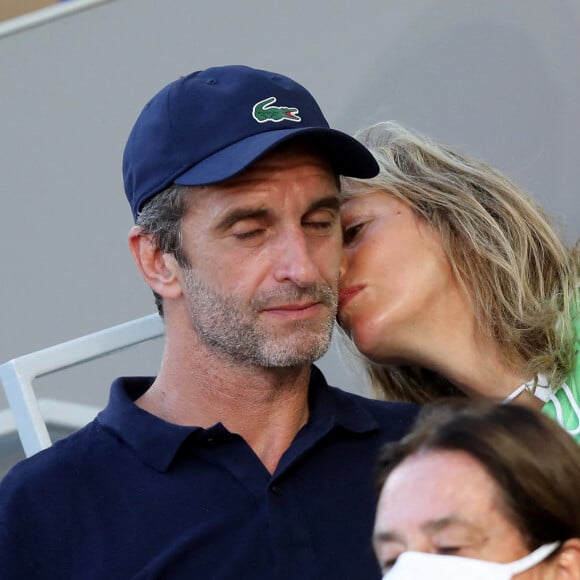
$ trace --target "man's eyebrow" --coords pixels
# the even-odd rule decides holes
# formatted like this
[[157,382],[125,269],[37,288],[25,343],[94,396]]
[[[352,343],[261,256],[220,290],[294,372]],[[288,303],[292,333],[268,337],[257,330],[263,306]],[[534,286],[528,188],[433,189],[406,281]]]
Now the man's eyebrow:
[[270,213],[268,209],[263,207],[250,207],[246,208],[236,208],[226,213],[219,221],[216,225],[216,229],[225,230],[240,221],[254,218],[258,219],[266,216]]
[[[243,207],[239,208],[235,208],[225,214],[217,223],[215,228],[219,230],[226,230],[237,222],[247,219],[258,219],[266,217],[271,214],[271,210],[265,207]],[[340,205],[339,197],[335,195],[329,195],[314,201],[307,209],[305,214],[311,213],[319,209],[327,209],[339,211]]]
[[340,207],[340,200],[338,196],[334,195],[330,195],[315,201],[311,204],[306,212],[306,214],[310,213],[319,209],[329,209],[339,211]]

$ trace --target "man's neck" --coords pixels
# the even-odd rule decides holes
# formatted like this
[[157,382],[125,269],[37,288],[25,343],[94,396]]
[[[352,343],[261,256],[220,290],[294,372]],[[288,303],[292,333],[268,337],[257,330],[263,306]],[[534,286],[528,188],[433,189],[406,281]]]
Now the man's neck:
[[272,474],[283,453],[287,450],[295,436],[308,419],[308,388],[310,373],[310,366],[294,368],[267,368],[236,364],[219,356],[199,344],[185,352],[177,352],[170,341],[165,351],[160,371],[153,385],[135,402],[138,406],[170,423],[207,428],[221,422],[230,432],[240,434]]

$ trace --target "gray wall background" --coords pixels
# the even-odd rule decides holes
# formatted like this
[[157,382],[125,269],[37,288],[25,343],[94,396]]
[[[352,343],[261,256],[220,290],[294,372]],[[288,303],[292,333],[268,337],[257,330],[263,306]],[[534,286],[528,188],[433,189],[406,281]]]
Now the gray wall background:
[[[220,0],[118,0],[0,39],[0,159],[1,207],[0,362],[90,332],[153,312],[153,300],[131,260],[125,238],[132,221],[122,188],[121,157],[126,137],[141,108],[154,92],[183,73],[220,64],[241,63],[279,71],[300,80],[317,97],[332,126],[351,132],[372,122],[392,118],[492,162],[529,189],[553,215],[569,243],[580,236],[580,107],[580,0],[360,0],[229,1]],[[122,374],[155,374],[162,341],[156,342],[36,381],[38,394],[104,406],[111,380]],[[321,363],[330,380],[343,388],[365,391],[364,381],[335,345]]]

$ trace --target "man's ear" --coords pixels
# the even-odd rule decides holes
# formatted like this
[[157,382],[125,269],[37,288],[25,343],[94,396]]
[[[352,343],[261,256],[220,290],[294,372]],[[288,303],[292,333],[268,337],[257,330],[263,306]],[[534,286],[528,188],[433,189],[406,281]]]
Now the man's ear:
[[573,538],[566,541],[558,551],[554,563],[554,578],[557,580],[580,580],[580,538]]
[[129,232],[128,238],[130,251],[144,279],[153,291],[165,298],[175,298],[182,294],[179,274],[179,267],[174,256],[163,252],[157,247],[151,234],[144,232],[141,226],[133,226]]

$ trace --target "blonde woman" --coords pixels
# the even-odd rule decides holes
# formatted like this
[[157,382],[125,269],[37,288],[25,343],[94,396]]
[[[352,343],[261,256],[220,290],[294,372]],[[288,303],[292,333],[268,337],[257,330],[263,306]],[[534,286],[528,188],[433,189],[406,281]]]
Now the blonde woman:
[[369,180],[344,179],[341,215],[345,240],[338,319],[365,359],[374,388],[387,399],[425,402],[453,394],[511,400],[539,408],[557,420],[580,442],[580,391],[578,286],[580,269],[578,251],[566,248],[540,207],[524,191],[492,167],[407,130],[390,121],[368,128],[356,136],[373,152],[381,167],[378,176]]

